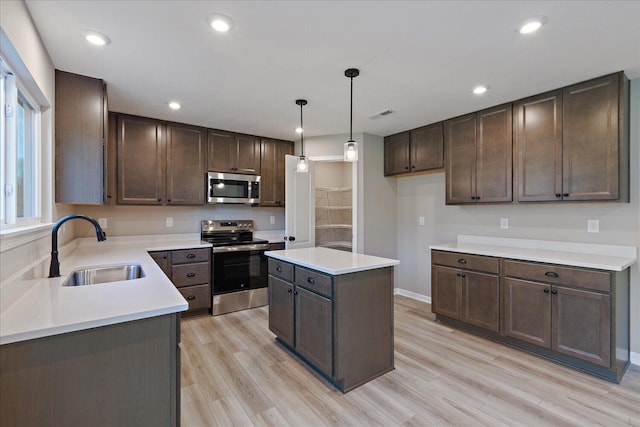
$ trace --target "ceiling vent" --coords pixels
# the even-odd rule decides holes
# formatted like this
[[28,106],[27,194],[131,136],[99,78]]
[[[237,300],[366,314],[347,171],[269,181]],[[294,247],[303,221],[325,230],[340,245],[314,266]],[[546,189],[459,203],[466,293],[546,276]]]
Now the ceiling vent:
[[385,116],[389,115],[393,113],[393,111],[389,109],[387,109],[370,116],[369,115],[369,119],[374,119],[374,120],[382,117]]

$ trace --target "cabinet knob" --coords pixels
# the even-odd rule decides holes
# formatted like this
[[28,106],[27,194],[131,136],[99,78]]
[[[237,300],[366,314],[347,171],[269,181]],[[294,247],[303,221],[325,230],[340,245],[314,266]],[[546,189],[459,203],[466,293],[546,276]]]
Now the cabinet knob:
[[298,295],[298,292],[296,291],[293,292],[294,295]]
[[554,295],[558,293],[557,290],[552,290],[551,293],[554,294]]
[[458,263],[462,264],[466,264],[467,262],[467,260],[462,258],[460,259],[458,259]]
[[563,193],[563,197],[568,197],[569,195],[569,193]]
[[562,194],[560,193],[557,193],[556,192],[555,197],[559,198],[562,197]]
[[170,203],[171,203],[171,199],[168,199],[167,202]]
[[192,253],[190,253],[186,255],[186,257],[191,259],[196,257],[196,255]]
[[417,167],[414,165],[412,165],[411,168],[414,169]]
[[291,241],[291,242],[296,240],[295,236],[289,236],[288,240]]
[[405,170],[409,170],[409,166],[405,166]]
[[287,291],[288,293],[292,293],[292,289],[288,289]]
[[158,198],[157,201],[160,202],[161,202],[161,198]]
[[279,267],[276,267],[276,271],[278,272],[282,272],[283,270],[281,266],[277,266]]
[[550,272],[546,272],[545,275],[545,276],[553,278],[557,278],[560,276],[556,273],[551,271]]
[[190,272],[192,273],[188,273],[186,276],[190,278],[193,277],[197,276],[196,275],[196,273]]
[[193,295],[188,295],[186,299],[190,301],[195,299],[196,297]]
[[108,198],[106,199],[110,199],[113,197],[110,195],[105,196]]
[[309,277],[307,280],[308,283],[312,285],[316,284],[315,283],[315,280],[313,278]]
[[545,288],[544,291],[544,293],[549,293],[549,289],[547,288]]

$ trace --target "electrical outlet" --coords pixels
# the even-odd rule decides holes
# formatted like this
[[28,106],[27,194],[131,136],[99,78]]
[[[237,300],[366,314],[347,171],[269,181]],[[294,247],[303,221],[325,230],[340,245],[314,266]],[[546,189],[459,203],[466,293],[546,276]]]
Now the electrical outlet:
[[270,216],[270,224],[275,224],[275,216]]
[[509,222],[508,218],[500,218],[500,228],[503,229],[508,229],[509,227]]
[[166,217],[166,227],[173,227],[173,218],[171,217]]
[[419,220],[419,224],[420,226],[424,226],[425,224],[425,218],[421,216],[417,219]]
[[587,223],[587,231],[590,233],[599,233],[599,220],[588,220]]
[[99,217],[98,222],[102,229],[107,229],[108,225],[108,223],[107,218],[100,218]]

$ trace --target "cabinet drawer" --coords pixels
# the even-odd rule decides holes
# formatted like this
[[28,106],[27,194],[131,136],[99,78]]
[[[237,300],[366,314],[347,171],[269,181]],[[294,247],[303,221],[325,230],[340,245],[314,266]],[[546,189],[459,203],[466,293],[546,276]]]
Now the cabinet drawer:
[[269,274],[282,279],[286,281],[293,282],[294,278],[294,267],[292,264],[275,259],[269,258],[268,270]]
[[332,279],[330,276],[311,270],[299,266],[295,266],[295,283],[296,285],[307,289],[330,298],[332,298]]
[[210,286],[207,284],[193,286],[183,287],[178,290],[187,301],[189,305],[189,310],[193,310],[203,308],[207,308],[211,307],[212,297],[210,290]]
[[188,264],[173,266],[172,269],[172,281],[176,287],[180,287],[201,284],[209,284],[209,265],[208,261],[203,263]]
[[458,268],[463,268],[469,270],[473,270],[497,274],[499,271],[499,259],[487,256],[471,255],[463,253],[435,251],[432,251],[432,263],[442,265]]
[[209,248],[200,248],[198,249],[194,249],[178,250],[172,251],[172,265],[190,263],[208,262],[211,249]]
[[610,274],[605,272],[569,267],[562,267],[550,264],[541,264],[508,260],[504,261],[504,274],[509,277],[524,279],[528,280],[553,284],[566,285],[604,292],[610,292]]

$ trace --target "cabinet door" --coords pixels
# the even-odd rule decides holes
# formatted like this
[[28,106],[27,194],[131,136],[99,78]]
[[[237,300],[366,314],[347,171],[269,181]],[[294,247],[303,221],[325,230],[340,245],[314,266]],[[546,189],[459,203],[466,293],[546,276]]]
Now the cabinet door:
[[221,172],[235,172],[235,160],[237,157],[237,147],[234,134],[228,132],[213,130],[208,130],[208,150],[207,155],[208,171]]
[[503,294],[504,322],[504,335],[549,349],[551,345],[551,312],[550,285],[533,282],[506,278],[502,290]]
[[514,128],[517,187],[517,201],[548,201],[561,200],[562,196],[562,91],[558,90],[523,100],[514,104]]
[[439,122],[434,124],[415,129],[410,132],[410,147],[411,171],[415,172],[442,168],[444,165],[444,158],[443,123]]
[[260,139],[257,137],[246,135],[236,135],[237,155],[235,160],[234,173],[252,174],[259,175],[260,173]]
[[498,276],[474,272],[461,271],[462,283],[462,321],[499,333],[499,303],[500,299],[499,290],[499,280]]
[[384,174],[385,176],[411,172],[410,171],[410,133],[406,131],[398,134],[388,136],[384,138]]
[[269,329],[279,338],[288,345],[294,347],[294,304],[293,285],[270,275],[268,279],[269,313]]
[[446,196],[446,204],[455,204],[474,203],[476,195],[476,115],[474,113],[454,119],[445,121],[444,135],[445,139]]
[[166,160],[164,126],[160,121],[138,117],[118,115],[117,153],[118,159],[118,190],[117,195],[119,204],[159,205],[164,202],[165,194],[165,164]]
[[619,154],[618,115],[619,73],[568,87],[563,90],[563,200],[614,200],[619,198]]
[[204,175],[205,169],[205,132],[199,128],[175,124],[168,124],[167,132],[167,204],[178,205],[204,205],[205,186],[205,181]]
[[152,258],[160,267],[164,273],[168,278],[171,278],[171,265],[170,252],[166,251],[162,251],[158,252],[148,252]]
[[440,266],[432,266],[432,312],[456,319],[461,319],[461,310],[462,288],[460,277],[461,270]]
[[295,286],[295,347],[298,352],[322,372],[332,377],[333,359],[333,319],[332,300]]
[[610,367],[611,359],[610,340],[611,336],[610,321],[610,296],[603,294],[561,287],[552,287],[552,350],[605,367]]
[[104,200],[103,192],[105,171],[104,154],[106,123],[106,88],[102,80],[56,70],[55,75],[55,125],[55,169],[56,181],[55,202],[60,203],[101,204]]
[[512,103],[482,111],[477,113],[476,170],[476,201],[481,203],[486,202],[507,202],[513,200],[512,191]]
[[269,139],[262,139],[261,146],[261,206],[284,206],[285,200],[284,196],[285,192],[284,178],[285,172],[285,155],[293,153],[293,144],[288,141],[281,141]]

